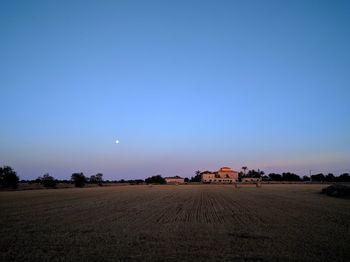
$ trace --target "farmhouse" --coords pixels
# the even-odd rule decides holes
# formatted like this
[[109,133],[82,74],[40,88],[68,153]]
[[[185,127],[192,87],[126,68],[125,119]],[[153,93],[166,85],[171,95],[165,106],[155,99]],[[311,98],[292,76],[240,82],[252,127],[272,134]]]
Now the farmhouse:
[[165,177],[165,180],[167,184],[183,184],[184,182],[184,178],[182,178],[179,176],[175,176],[173,177]]
[[227,167],[223,167],[218,170],[219,171],[214,172],[208,171],[201,172],[201,179],[202,183],[233,183],[238,181],[238,172],[231,169],[232,168]]

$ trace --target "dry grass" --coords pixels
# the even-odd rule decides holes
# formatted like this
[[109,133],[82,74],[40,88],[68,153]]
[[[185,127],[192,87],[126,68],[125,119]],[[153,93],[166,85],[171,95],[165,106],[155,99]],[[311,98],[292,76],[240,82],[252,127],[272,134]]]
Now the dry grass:
[[5,261],[343,261],[350,260],[350,201],[344,199],[330,198],[319,193],[323,185],[265,185],[261,188],[251,187],[235,188],[231,185],[186,185],[182,186],[135,186],[53,190],[40,190],[9,192],[0,192],[0,260]]

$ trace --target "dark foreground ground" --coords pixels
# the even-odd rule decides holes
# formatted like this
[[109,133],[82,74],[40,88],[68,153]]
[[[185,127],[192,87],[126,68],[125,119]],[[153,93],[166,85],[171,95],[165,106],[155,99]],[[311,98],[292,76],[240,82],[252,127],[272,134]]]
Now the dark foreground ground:
[[323,185],[265,185],[261,188],[247,186],[237,189],[232,186],[198,185],[185,185],[181,186],[130,186],[97,188],[0,192],[0,261],[7,261],[350,261],[350,201],[319,194]]

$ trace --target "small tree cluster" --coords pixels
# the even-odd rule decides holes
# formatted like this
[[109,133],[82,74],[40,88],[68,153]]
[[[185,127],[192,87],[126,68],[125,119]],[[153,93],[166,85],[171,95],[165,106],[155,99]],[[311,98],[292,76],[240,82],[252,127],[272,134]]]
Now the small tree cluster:
[[53,178],[55,177],[51,176],[47,173],[42,176],[43,177],[39,177],[38,176],[37,181],[40,183],[45,187],[49,188],[53,188],[56,187],[57,181]]
[[202,171],[198,170],[196,172],[195,170],[195,175],[194,177],[190,177],[192,178],[188,180],[191,182],[201,182],[201,172]]
[[269,175],[270,180],[273,181],[301,181],[301,178],[297,175],[293,173],[289,172],[285,172],[287,173],[282,173],[282,176],[281,174],[271,173]]
[[89,183],[95,184],[99,184],[97,185],[102,186],[103,178],[102,179],[103,175],[104,174],[98,173],[95,175],[90,176]]
[[257,171],[253,169],[254,170],[249,170],[247,174],[243,176],[245,177],[260,178],[264,175],[264,172],[258,169]]
[[145,182],[149,184],[165,184],[166,182],[164,178],[160,175],[156,175],[156,176],[149,177],[145,179]]
[[344,173],[337,177],[330,173],[325,176],[323,173],[319,173],[311,176],[311,180],[317,182],[350,182],[350,177],[348,173]]
[[80,173],[73,173],[71,176],[71,181],[74,183],[75,187],[84,187],[86,182],[86,178],[82,172]]
[[2,166],[4,167],[0,167],[0,185],[3,187],[16,189],[18,186],[19,178],[14,170],[9,166]]

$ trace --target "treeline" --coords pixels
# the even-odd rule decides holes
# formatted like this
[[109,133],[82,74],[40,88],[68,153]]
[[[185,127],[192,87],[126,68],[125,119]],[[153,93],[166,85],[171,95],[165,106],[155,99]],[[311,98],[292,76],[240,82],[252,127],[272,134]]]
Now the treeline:
[[55,188],[59,183],[68,184],[73,184],[77,187],[83,187],[87,184],[96,184],[100,186],[104,184],[120,183],[135,184],[151,183],[160,184],[165,184],[165,179],[160,175],[153,176],[146,179],[137,179],[127,180],[123,179],[119,180],[103,180],[103,173],[98,173],[89,177],[85,176],[83,172],[75,173],[72,174],[70,180],[62,179],[64,180],[57,179],[47,173],[35,179],[31,180],[21,180],[17,174],[12,167],[8,166],[0,167],[0,186],[4,188],[10,188],[14,189],[18,188],[19,183],[26,183],[31,184],[38,183],[42,185],[47,188]]
[[279,174],[275,173],[271,173],[267,176],[263,176],[261,177],[263,181],[300,181],[309,182],[307,181],[314,182],[350,182],[350,176],[348,173],[344,173],[338,176],[333,175],[335,174],[330,173],[326,175],[322,173],[317,174],[309,176],[305,176],[301,177],[298,175],[293,173],[287,172],[285,173]]
[[[20,180],[19,177],[12,167],[8,166],[0,167],[0,187],[9,188],[17,189],[19,182],[24,183],[39,183],[48,188],[55,188],[58,183],[66,183],[73,184],[77,187],[83,187],[87,184],[96,184],[100,186],[104,184],[115,183],[142,184],[144,183],[151,184],[165,184],[166,182],[164,178],[160,175],[151,176],[145,179],[125,180],[124,179],[118,180],[103,180],[103,173],[98,173],[89,177],[85,176],[82,172],[72,174],[69,180],[63,180],[55,179],[54,177],[47,173],[33,180]],[[275,173],[271,173],[267,175],[262,171],[258,169],[257,171],[253,169],[247,172],[247,167],[242,167],[243,172],[239,172],[239,182],[244,178],[258,178],[264,181],[301,181],[308,182],[306,181],[317,182],[350,182],[350,177],[349,173],[344,173],[338,176],[331,173],[325,175],[321,173],[309,176],[300,177],[299,175],[289,172],[285,172],[281,174]],[[201,182],[201,171],[197,170],[194,176],[189,179],[185,177],[184,182]]]
[[246,177],[251,178],[259,178],[263,181],[300,181],[309,182],[307,181],[316,182],[350,182],[350,177],[348,173],[344,173],[337,176],[331,173],[324,175],[323,173],[319,173],[314,175],[301,177],[295,173],[289,172],[284,172],[281,174],[275,173],[271,173],[265,176],[265,172],[258,169],[257,171],[253,169],[248,171],[248,167],[244,166],[239,174],[239,180]]

